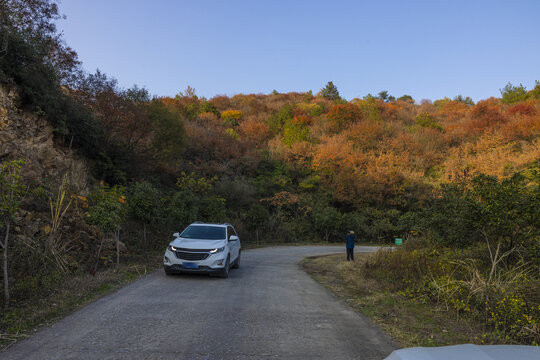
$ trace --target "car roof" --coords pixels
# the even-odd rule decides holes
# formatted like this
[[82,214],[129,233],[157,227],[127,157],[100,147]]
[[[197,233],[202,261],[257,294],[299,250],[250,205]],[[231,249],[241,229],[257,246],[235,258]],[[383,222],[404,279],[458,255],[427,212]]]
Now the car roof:
[[206,226],[221,227],[232,226],[231,224],[227,223],[220,223],[222,224],[216,223],[209,223],[199,222],[195,222],[189,225],[190,226]]

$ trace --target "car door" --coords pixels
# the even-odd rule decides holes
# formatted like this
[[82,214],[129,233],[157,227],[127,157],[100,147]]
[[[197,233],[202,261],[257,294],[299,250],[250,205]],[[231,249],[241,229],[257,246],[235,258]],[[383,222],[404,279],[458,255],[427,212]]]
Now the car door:
[[[237,241],[229,241],[229,246],[231,254],[231,262],[235,261],[237,259],[239,252],[240,247],[240,243],[238,239]],[[228,238],[229,240],[232,235],[238,236],[236,232],[232,226],[227,227]]]

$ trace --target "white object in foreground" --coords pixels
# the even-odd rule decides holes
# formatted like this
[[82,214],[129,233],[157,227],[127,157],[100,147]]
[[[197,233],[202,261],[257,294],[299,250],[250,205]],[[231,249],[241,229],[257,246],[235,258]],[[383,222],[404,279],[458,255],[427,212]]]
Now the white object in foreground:
[[385,360],[453,360],[457,359],[462,360],[507,360],[511,359],[518,360],[540,360],[540,347],[536,346],[508,345],[480,345],[465,344],[461,345],[457,345],[441,347],[418,347],[396,350],[389,355]]

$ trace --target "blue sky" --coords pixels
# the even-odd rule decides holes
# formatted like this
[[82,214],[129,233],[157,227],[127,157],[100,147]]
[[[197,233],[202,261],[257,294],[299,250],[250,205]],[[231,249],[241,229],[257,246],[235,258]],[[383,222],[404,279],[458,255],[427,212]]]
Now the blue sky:
[[435,99],[462,94],[477,100],[500,95],[499,90],[508,82],[532,88],[535,80],[540,80],[540,0],[490,1],[437,1],[340,1],[296,0],[248,1],[98,0],[62,0],[59,8],[68,18],[57,23],[67,43],[77,51],[85,69],[92,72],[98,68],[118,80],[123,88],[135,84],[146,87],[152,94],[173,96],[190,85],[195,88],[198,95],[209,98],[217,94],[260,93],[318,90],[332,80],[344,98],[350,99],[385,90],[396,96],[410,94],[416,99]]

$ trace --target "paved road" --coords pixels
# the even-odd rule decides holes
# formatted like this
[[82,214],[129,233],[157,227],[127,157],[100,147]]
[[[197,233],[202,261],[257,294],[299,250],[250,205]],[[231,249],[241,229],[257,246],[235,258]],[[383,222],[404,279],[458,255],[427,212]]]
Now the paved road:
[[[1,353],[0,359],[314,359],[384,359],[396,346],[379,330],[332,295],[300,269],[297,264],[305,256],[345,251],[340,247],[278,247],[244,251],[240,270],[232,270],[228,280],[198,275],[166,276],[161,269],[89,305]],[[373,251],[367,247],[357,247],[356,251]]]

